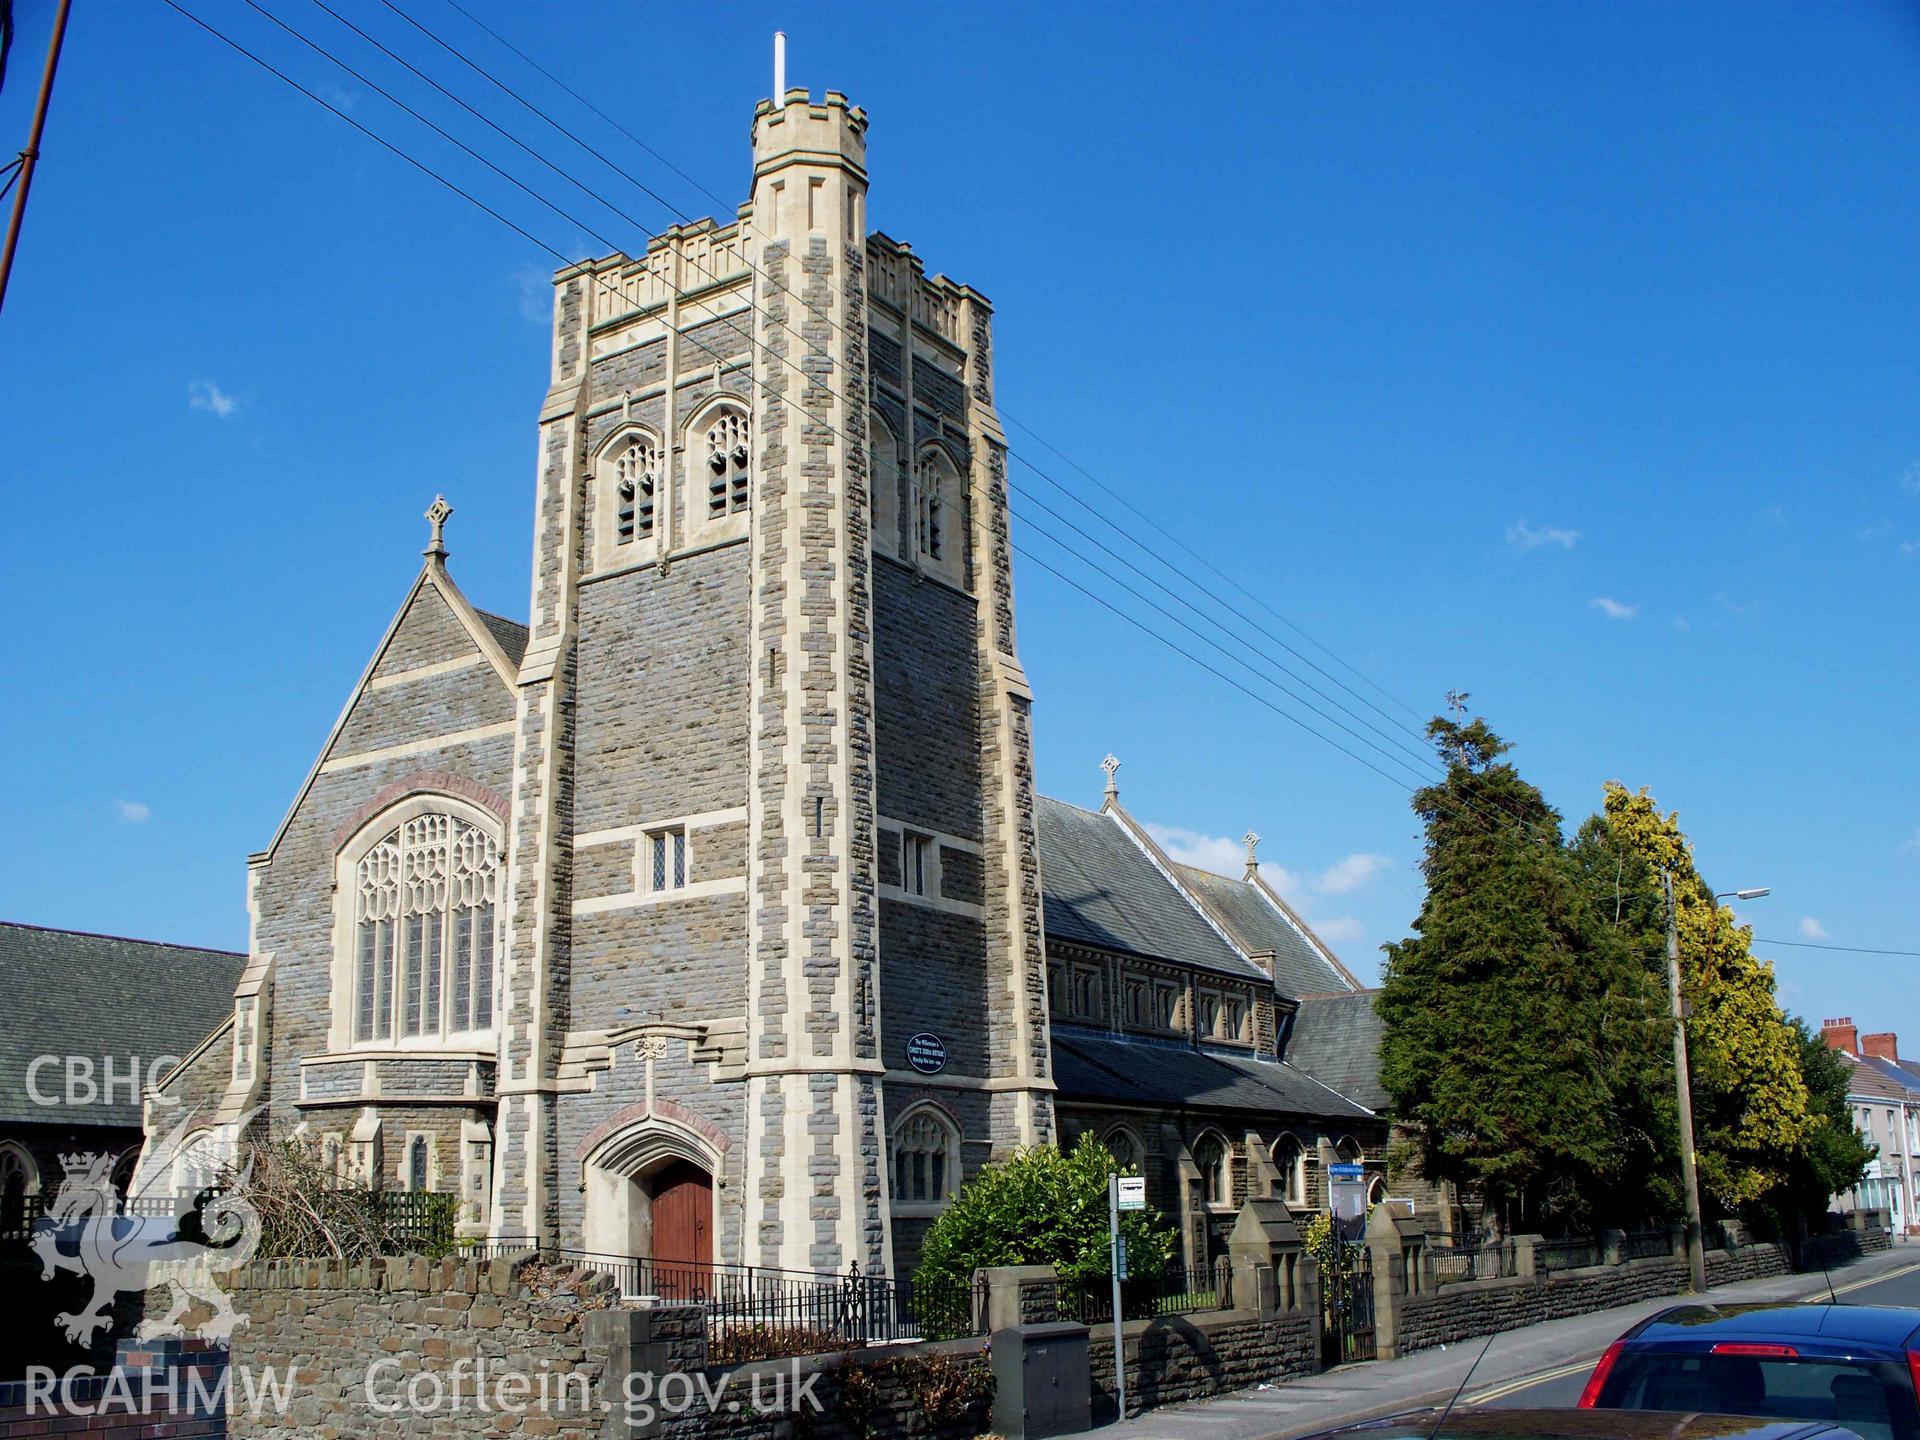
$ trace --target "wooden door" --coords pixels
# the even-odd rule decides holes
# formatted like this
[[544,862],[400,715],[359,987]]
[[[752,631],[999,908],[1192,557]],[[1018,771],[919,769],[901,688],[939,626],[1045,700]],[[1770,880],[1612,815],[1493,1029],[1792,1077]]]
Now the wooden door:
[[652,1257],[657,1265],[676,1269],[710,1266],[712,1259],[712,1186],[710,1176],[701,1168],[687,1161],[673,1161],[652,1178]]

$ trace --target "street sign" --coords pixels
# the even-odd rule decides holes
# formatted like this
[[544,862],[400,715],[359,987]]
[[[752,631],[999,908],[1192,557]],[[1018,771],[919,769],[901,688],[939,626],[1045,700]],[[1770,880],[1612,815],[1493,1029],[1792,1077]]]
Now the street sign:
[[1328,1176],[1335,1178],[1354,1179],[1361,1178],[1364,1174],[1364,1167],[1361,1163],[1343,1162],[1331,1162],[1327,1167]]
[[1117,1180],[1117,1208],[1121,1211],[1137,1211],[1146,1209],[1146,1201],[1144,1177],[1130,1176],[1119,1176]]

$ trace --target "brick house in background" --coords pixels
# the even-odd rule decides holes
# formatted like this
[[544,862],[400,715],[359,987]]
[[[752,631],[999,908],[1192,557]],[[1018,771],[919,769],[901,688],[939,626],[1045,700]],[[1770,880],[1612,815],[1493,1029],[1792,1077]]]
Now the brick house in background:
[[1915,1197],[1920,1194],[1920,1069],[1898,1057],[1897,1036],[1889,1031],[1860,1036],[1850,1016],[1823,1021],[1822,1038],[1849,1063],[1848,1103],[1859,1132],[1880,1150],[1858,1187],[1836,1198],[1843,1209],[1882,1208],[1889,1212],[1896,1234],[1920,1233],[1920,1216],[1915,1213]]
[[141,1094],[188,1055],[226,1014],[246,956],[228,952],[0,922],[0,974],[7,978],[9,1015],[0,1029],[0,1238],[17,1239],[64,1178],[60,1156],[90,1152],[122,1155],[115,1182],[125,1191],[142,1138]]
[[867,224],[866,115],[839,95],[790,92],[754,115],[752,194],[734,217],[671,228],[641,254],[582,262],[555,275],[550,387],[540,411],[529,625],[476,610],[450,578],[438,500],[425,559],[275,836],[249,863],[250,949],[226,1022],[160,1089],[150,1124],[178,1100],[205,1107],[215,1150],[257,1106],[273,1132],[307,1134],[343,1169],[385,1185],[457,1192],[466,1233],[678,1260],[893,1272],[910,1267],[930,1218],[987,1159],[1095,1129],[1139,1165],[1200,1260],[1242,1197],[1277,1192],[1310,1205],[1329,1156],[1382,1164],[1387,1130],[1376,1114],[1284,1061],[1301,994],[1359,987],[1250,865],[1238,882],[1172,864],[1109,794],[1098,814],[1036,796],[1031,693],[1017,654],[1005,445],[994,408],[991,305]]

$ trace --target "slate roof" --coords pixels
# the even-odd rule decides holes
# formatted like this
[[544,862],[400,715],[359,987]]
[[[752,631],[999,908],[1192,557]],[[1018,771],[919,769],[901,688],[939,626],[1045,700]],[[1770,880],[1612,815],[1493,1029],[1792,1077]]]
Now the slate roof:
[[1289,1065],[1145,1043],[1081,1035],[1055,1028],[1052,1035],[1054,1077],[1060,1098],[1110,1101],[1152,1107],[1177,1105],[1245,1111],[1278,1112],[1331,1119],[1369,1119],[1370,1112]]
[[1182,882],[1196,892],[1238,943],[1249,952],[1274,951],[1275,981],[1281,993],[1290,997],[1352,990],[1350,982],[1280,912],[1256,885],[1190,866],[1175,865]]
[[142,1088],[151,1062],[167,1056],[184,1058],[231,1012],[233,990],[248,958],[241,954],[0,922],[0,974],[7,982],[8,1016],[0,1028],[0,1123],[140,1125],[140,1100],[127,1098],[125,1084],[88,1106],[43,1106],[34,1102],[27,1088],[27,1068],[38,1055],[61,1055],[63,1064],[38,1071],[36,1087],[43,1095],[63,1091],[64,1056],[90,1057],[98,1082],[106,1057],[113,1057],[117,1076],[137,1057]]
[[1891,1092],[1907,1099],[1920,1098],[1920,1077],[1909,1073],[1901,1063],[1874,1056],[1861,1055],[1855,1058],[1861,1070],[1878,1075],[1890,1088]]
[[1288,1063],[1379,1113],[1390,1107],[1378,1073],[1380,1041],[1384,1026],[1373,1006],[1378,990],[1361,990],[1350,994],[1303,999],[1296,1014],[1293,1033],[1285,1051]]
[[476,607],[474,612],[507,654],[508,659],[518,666],[524,655],[530,635],[528,627],[505,617],[481,610]]
[[1035,799],[1045,925],[1049,936],[1111,950],[1166,959],[1240,975],[1265,975],[1231,947],[1113,818],[1042,796]]

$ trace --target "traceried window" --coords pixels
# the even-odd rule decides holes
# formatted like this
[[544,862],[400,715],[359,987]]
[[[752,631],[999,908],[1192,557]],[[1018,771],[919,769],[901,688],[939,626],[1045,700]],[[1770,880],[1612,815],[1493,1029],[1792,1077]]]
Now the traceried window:
[[620,450],[614,466],[615,541],[616,545],[629,545],[637,538],[648,538],[654,534],[660,458],[657,445],[648,437],[635,434]]
[[448,813],[425,813],[406,820],[367,850],[356,866],[354,1038],[360,1042],[486,1029],[492,1025],[499,861],[497,844],[488,833]]
[[1205,1136],[1195,1145],[1192,1153],[1195,1166],[1199,1173],[1200,1195],[1203,1204],[1224,1205],[1230,1203],[1228,1160],[1225,1144],[1217,1135],[1210,1134]]
[[1118,1126],[1106,1132],[1103,1142],[1123,1173],[1141,1174],[1143,1158],[1143,1147],[1138,1137],[1129,1129],[1124,1126]]
[[1100,1008],[1100,980],[1097,972],[1087,969],[1076,969],[1071,976],[1071,1009],[1077,1015],[1089,1018],[1097,1018]]
[[1282,1197],[1289,1205],[1303,1206],[1306,1202],[1305,1150],[1298,1138],[1290,1134],[1281,1137],[1273,1144],[1272,1159],[1281,1181]]
[[1156,985],[1154,992],[1154,1022],[1160,1030],[1174,1030],[1178,1012],[1179,991],[1176,986],[1169,984]]
[[705,439],[708,492],[707,515],[711,520],[748,510],[750,495],[748,424],[743,412],[729,408],[717,412],[710,422]]
[[1147,988],[1144,981],[1130,978],[1124,982],[1124,1013],[1126,1025],[1130,1028],[1138,1028],[1147,1024]]
[[931,1206],[944,1204],[958,1183],[958,1137],[952,1125],[935,1109],[924,1106],[910,1111],[895,1130],[893,1145],[893,1199],[897,1204]]
[[1203,1037],[1216,1037],[1219,1027],[1221,1002],[1217,995],[1203,992],[1198,998],[1199,1033]]
[[1236,1041],[1247,1039],[1245,1032],[1247,1015],[1246,1001],[1242,998],[1228,997],[1223,1003],[1222,1019],[1224,1028],[1224,1038]]
[[918,554],[925,561],[937,564],[948,560],[955,486],[952,466],[937,449],[922,452],[915,470],[914,498],[914,519]]

